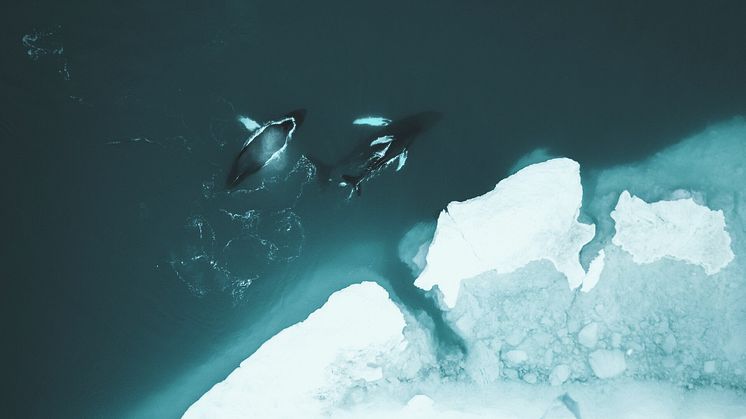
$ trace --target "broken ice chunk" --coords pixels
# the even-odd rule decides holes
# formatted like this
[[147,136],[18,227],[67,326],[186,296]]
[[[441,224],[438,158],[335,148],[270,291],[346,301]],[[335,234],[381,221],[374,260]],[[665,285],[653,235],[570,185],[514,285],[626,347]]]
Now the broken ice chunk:
[[561,364],[554,367],[551,372],[549,378],[550,384],[553,386],[558,386],[564,383],[570,377],[571,371],[570,366],[563,364]]
[[663,343],[662,348],[667,354],[671,354],[675,350],[677,342],[675,338],[672,334],[668,334],[670,335],[667,335]]
[[578,339],[579,343],[586,347],[591,349],[595,347],[598,341],[598,323],[592,322],[582,328],[578,335]]
[[595,375],[602,379],[612,378],[622,373],[626,370],[626,363],[624,353],[618,350],[604,350],[600,349],[595,351],[589,355],[589,363]]
[[582,196],[578,162],[562,158],[529,166],[499,182],[491,192],[463,202],[451,202],[439,216],[435,235],[427,256],[427,265],[414,284],[427,290],[437,285],[443,295],[445,304],[449,309],[455,305],[461,281],[492,270],[500,274],[513,272],[534,261],[549,260],[566,278],[571,289],[582,285],[586,274],[579,262],[579,250],[594,237],[595,226],[578,222]]
[[505,353],[504,358],[507,362],[513,365],[517,365],[525,362],[528,358],[526,352],[519,350],[512,350]]
[[632,255],[634,262],[638,264],[651,263],[666,257],[702,266],[708,275],[713,275],[729,264],[735,258],[731,246],[731,239],[727,231],[723,211],[714,211],[697,203],[691,198],[672,201],[661,201],[648,203],[624,190],[620,196],[616,208],[610,213],[615,222],[616,233],[612,239],[613,243]]

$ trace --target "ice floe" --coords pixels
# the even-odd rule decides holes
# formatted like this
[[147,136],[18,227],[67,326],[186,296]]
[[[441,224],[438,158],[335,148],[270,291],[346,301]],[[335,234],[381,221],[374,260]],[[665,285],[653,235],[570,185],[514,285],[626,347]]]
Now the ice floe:
[[351,286],[332,295],[324,306],[312,314],[304,321],[284,330],[265,343],[222,382],[217,384],[186,412],[184,418],[243,418],[247,417],[266,418],[313,418],[323,416],[328,406],[358,381],[373,381],[381,378],[382,372],[379,358],[406,345],[402,332],[405,325],[403,315],[388,297],[386,291],[374,283],[366,282]]
[[725,230],[725,219],[722,211],[713,211],[706,207],[698,204],[691,198],[668,201],[660,201],[649,204],[625,191],[620,196],[615,209],[610,215],[614,219],[616,233],[613,238],[612,242],[631,254],[636,263],[651,263],[666,257],[684,261],[701,266],[708,275],[715,274],[733,260],[734,255],[730,247],[731,240],[729,235]]
[[[242,363],[240,367],[191,406],[185,418],[284,417],[381,418],[565,418],[596,417],[717,418],[746,417],[746,310],[746,278],[743,261],[746,256],[746,203],[742,189],[746,181],[746,121],[736,120],[713,128],[638,163],[584,175],[592,193],[584,199],[578,163],[565,158],[533,163],[498,183],[494,190],[466,202],[453,202],[439,215],[436,227],[425,222],[410,229],[399,244],[399,256],[418,277],[414,283],[440,299],[445,323],[463,342],[465,350],[442,354],[431,322],[392,301],[381,286],[370,282],[354,285],[332,295],[327,303],[304,321],[280,332]],[[593,220],[595,227],[579,219]]]
[[479,197],[462,202],[453,202],[440,214],[435,234],[427,255],[427,265],[414,284],[420,288],[429,289],[436,285],[442,293],[446,306],[451,307],[455,304],[461,281],[489,271],[503,274],[513,272],[533,261],[548,260],[565,275],[571,288],[580,287],[586,274],[578,260],[581,248],[592,239],[595,230],[593,225],[577,222],[582,200],[582,191],[578,164],[570,159],[561,158],[529,166],[499,182],[493,191]]

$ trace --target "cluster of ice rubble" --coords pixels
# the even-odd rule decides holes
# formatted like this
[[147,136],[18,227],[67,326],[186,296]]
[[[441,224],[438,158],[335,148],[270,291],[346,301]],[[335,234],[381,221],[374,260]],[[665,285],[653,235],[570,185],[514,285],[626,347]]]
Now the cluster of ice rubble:
[[426,321],[394,302],[382,285],[367,281],[333,293],[328,302],[305,320],[277,334],[188,409],[186,418],[223,418],[254,417],[415,418],[746,417],[746,197],[746,122],[740,119],[711,128],[638,164],[583,174],[584,195],[578,163],[564,157],[531,164],[498,183],[493,191],[464,202],[452,202],[440,215],[433,235],[428,224],[417,225],[404,239],[399,253],[418,276],[414,285],[429,291],[445,312],[445,320],[464,341],[465,351],[443,351]]

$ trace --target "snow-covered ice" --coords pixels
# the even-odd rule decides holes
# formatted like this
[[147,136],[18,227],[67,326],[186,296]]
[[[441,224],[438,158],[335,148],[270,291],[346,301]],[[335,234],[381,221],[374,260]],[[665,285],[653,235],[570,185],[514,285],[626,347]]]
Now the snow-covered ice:
[[414,285],[427,290],[437,285],[447,306],[454,307],[461,281],[491,270],[502,274],[513,272],[533,261],[548,260],[565,275],[571,288],[580,287],[586,274],[579,261],[579,253],[582,247],[592,239],[595,230],[593,225],[577,222],[582,200],[582,191],[578,164],[570,159],[560,158],[529,166],[499,182],[492,192],[463,202],[451,202],[438,218],[436,231],[426,259],[426,266]]
[[608,350],[600,349],[593,352],[589,355],[589,362],[594,374],[598,377],[603,379],[610,378],[620,375],[625,371],[626,367],[625,354],[618,350]]
[[550,384],[554,386],[558,386],[562,384],[567,381],[571,374],[571,369],[569,365],[563,364],[559,364],[554,367],[551,371],[549,376],[549,380]]
[[586,347],[591,349],[595,347],[598,341],[598,331],[599,327],[597,322],[591,322],[580,330],[578,334],[578,342],[582,345]]
[[623,191],[611,216],[615,222],[615,233],[612,242],[631,254],[636,263],[650,263],[668,257],[702,266],[707,274],[711,275],[728,265],[735,256],[730,248],[731,238],[725,230],[725,220],[722,210],[715,211],[698,204],[691,198],[648,203],[637,197],[631,196],[628,191]]
[[247,417],[266,418],[280,417],[295,418],[321,417],[327,405],[357,381],[373,381],[381,378],[382,372],[379,359],[382,355],[402,349],[404,343],[402,331],[405,325],[403,315],[389,298],[387,292],[375,283],[365,282],[347,288],[332,295],[324,306],[312,314],[304,321],[284,330],[265,343],[222,382],[217,384],[186,411],[185,418],[243,418]]

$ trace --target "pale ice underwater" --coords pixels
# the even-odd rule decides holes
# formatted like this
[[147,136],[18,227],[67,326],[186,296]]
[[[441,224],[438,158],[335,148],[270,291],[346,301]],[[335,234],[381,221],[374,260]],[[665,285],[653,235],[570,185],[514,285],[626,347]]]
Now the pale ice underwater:
[[435,296],[447,322],[463,342],[463,350],[444,348],[434,334],[431,320],[413,313],[373,278],[354,278],[359,282],[333,294],[324,305],[301,322],[277,333],[190,407],[183,417],[187,418],[746,418],[746,150],[746,120],[736,119],[716,125],[634,164],[587,172],[570,158],[553,158],[540,150],[517,162],[512,175],[499,181],[494,189],[464,202],[451,202],[436,221],[423,220],[405,235],[399,247],[400,258],[418,275],[414,284]]

